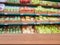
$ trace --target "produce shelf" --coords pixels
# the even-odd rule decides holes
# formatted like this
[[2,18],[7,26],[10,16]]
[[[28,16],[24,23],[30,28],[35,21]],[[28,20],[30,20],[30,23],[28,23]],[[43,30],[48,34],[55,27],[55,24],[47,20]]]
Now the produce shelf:
[[60,44],[60,34],[1,34],[0,37],[0,44]]
[[19,22],[21,23],[0,23],[0,26],[9,25],[34,25],[45,24],[60,24],[60,22],[31,22],[23,23]]
[[[1,8],[0,11],[0,44],[60,44],[60,1],[56,0],[41,0],[44,2],[39,1],[39,0],[34,1],[36,0],[30,1],[32,0],[0,0],[0,5],[1,3],[0,8]],[[46,1],[45,3],[44,1]]]
[[60,14],[41,14],[41,16],[60,16]]
[[60,16],[60,14],[12,14],[4,13],[0,13],[0,16]]
[[4,13],[0,13],[0,16],[6,16],[4,15],[9,16],[37,16],[37,14],[12,14]]
[[60,24],[60,22],[37,22],[37,24]]
[[[31,7],[41,6],[46,7],[46,5],[36,4],[25,4],[13,3],[4,3],[5,5],[12,6],[33,6]],[[59,8],[60,8],[60,6],[58,5],[54,6],[49,6],[47,7]],[[2,3],[1,1],[0,3]]]
[[44,0],[47,1],[51,1],[56,2],[60,2],[59,0]]

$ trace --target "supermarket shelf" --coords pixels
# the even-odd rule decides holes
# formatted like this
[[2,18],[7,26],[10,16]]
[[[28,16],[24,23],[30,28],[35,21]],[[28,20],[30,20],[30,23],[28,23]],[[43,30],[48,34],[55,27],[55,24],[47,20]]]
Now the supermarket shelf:
[[60,16],[60,14],[41,14],[41,16]]
[[33,23],[14,23],[16,24],[12,23],[7,23],[3,24],[0,24],[2,26],[10,25],[8,26],[16,25],[14,26],[19,25],[36,25],[36,22],[35,24]]
[[0,13],[0,16],[38,16],[35,14],[12,14],[4,13]]
[[[0,34],[0,44],[60,44],[60,33],[59,34],[39,34],[39,33],[34,33],[34,34],[10,34],[5,32],[4,34]],[[2,27],[3,26],[4,29],[4,32],[7,27],[7,25],[8,27],[13,26],[15,28],[14,26],[19,26],[20,28],[22,28],[22,25],[30,25],[34,27],[34,25],[41,25],[41,24],[44,24],[44,25],[50,25],[50,24],[55,25],[55,24],[60,25],[60,22],[59,21],[55,21],[55,22],[50,22],[51,20],[42,22],[41,21],[39,22],[39,21],[36,21],[34,20],[34,22],[33,21],[28,22],[28,21],[23,22],[21,21],[19,22],[19,21],[6,21],[6,20],[0,21],[0,27]],[[34,14],[18,14],[18,13],[15,13],[15,14],[9,14],[9,13],[5,13],[5,12],[2,13],[2,12],[0,12],[0,16],[56,16],[56,17],[59,16],[60,17],[60,14],[36,14],[35,12]],[[4,3],[6,6],[30,6],[30,7],[37,7],[37,6],[47,7],[47,8],[57,8],[60,9],[60,5],[57,4],[57,5],[53,5],[53,6],[39,5],[38,3],[36,6],[35,4],[14,4],[14,3],[8,3],[6,2]],[[0,3],[1,4],[1,2]],[[2,30],[3,31],[3,29]],[[58,2],[59,3],[59,2]],[[3,3],[2,3],[3,4]],[[9,26],[8,25],[9,25]],[[6,27],[5,26],[6,26]],[[21,27],[20,26],[21,26]],[[23,26],[24,27],[24,26]],[[18,28],[18,27],[17,28]],[[6,30],[7,31],[7,30]],[[1,31],[0,31],[1,32]]]
[[60,24],[60,22],[38,22],[35,24]]
[[59,0],[44,0],[47,1],[51,1],[56,2],[60,2]]
[[0,26],[4,26],[8,25],[12,26],[13,25],[34,25],[45,24],[60,24],[60,22],[24,22],[26,23],[21,22],[19,23],[0,23]]
[[12,14],[4,13],[0,13],[0,16],[60,16],[60,14]]
[[[46,7],[48,5],[44,5],[36,4],[22,4],[14,3],[16,4],[12,3],[4,3],[5,5],[12,6],[33,6],[31,7],[41,6]],[[47,7],[59,8],[60,8],[60,6],[58,5],[54,5],[56,6],[49,6]],[[1,2],[0,1],[0,3],[1,3]]]
[[1,34],[0,37],[0,44],[60,44],[60,34]]

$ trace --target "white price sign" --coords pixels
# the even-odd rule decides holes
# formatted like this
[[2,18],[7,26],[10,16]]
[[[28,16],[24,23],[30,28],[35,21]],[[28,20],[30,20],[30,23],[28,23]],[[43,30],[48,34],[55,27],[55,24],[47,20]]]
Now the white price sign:
[[6,2],[8,0],[0,0],[0,2]]
[[5,7],[5,5],[4,4],[0,4],[0,11],[3,11]]

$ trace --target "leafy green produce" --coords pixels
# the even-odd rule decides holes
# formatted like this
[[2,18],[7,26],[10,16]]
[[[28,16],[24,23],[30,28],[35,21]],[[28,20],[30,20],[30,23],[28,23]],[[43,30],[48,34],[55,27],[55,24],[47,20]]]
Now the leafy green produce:
[[38,33],[43,34],[55,34],[53,33],[57,34],[55,33],[60,33],[60,29],[57,28],[57,26],[51,25],[41,25],[39,26],[35,26],[35,30],[36,29]]

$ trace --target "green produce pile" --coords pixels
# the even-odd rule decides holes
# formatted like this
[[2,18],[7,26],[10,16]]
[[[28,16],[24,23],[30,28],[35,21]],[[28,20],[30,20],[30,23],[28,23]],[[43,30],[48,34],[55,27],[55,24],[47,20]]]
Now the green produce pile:
[[43,12],[50,13],[48,12],[53,13],[58,13],[58,12],[60,9],[58,10],[59,9],[49,8],[45,8],[41,6],[39,6],[35,8],[35,13],[41,12],[42,13]]
[[9,23],[14,23],[27,22],[33,22],[31,21],[36,22],[54,22],[52,21],[57,22],[55,21],[60,22],[60,17],[52,17],[40,16],[35,17],[29,16],[21,16],[23,17],[17,16],[0,16],[0,23],[6,23],[4,22]]
[[6,13],[11,13],[18,14],[19,12],[19,8],[21,7],[15,6],[5,6],[4,11]]
[[47,1],[51,1],[56,2],[60,2],[60,0],[44,0]]
[[6,33],[5,32],[5,28],[4,30],[1,26],[0,29],[0,34]]
[[46,5],[50,6],[55,5],[59,4],[56,2],[48,1],[44,0],[46,1],[42,0],[31,0],[31,3],[34,4]]
[[0,34],[6,34],[7,33],[12,34],[16,34],[21,33],[21,29],[20,26],[10,26],[6,27],[7,26],[3,27],[0,27]]
[[6,6],[6,4],[4,10],[2,10],[3,13],[14,14],[19,14],[24,13],[24,14],[28,12],[28,14],[35,14],[33,13],[38,14],[60,14],[60,9],[50,8],[46,8],[41,6],[33,7],[29,7],[25,6],[25,7],[13,6]]
[[20,0],[7,0],[8,3],[20,3]]
[[18,33],[21,33],[21,29],[20,26],[14,26],[16,27],[11,26],[9,28],[8,26],[7,33],[16,33],[14,34]]
[[38,33],[43,34],[53,34],[60,33],[60,26],[54,25],[41,25],[39,26],[35,26],[36,29]]
[[56,17],[49,17],[37,16],[39,17],[35,17],[36,22],[37,21],[40,21],[51,22],[55,21],[56,23],[56,21],[59,22],[60,22],[60,18]]
[[[36,26],[8,26],[0,27],[0,34],[8,34],[6,33],[11,34],[22,34],[20,33],[25,34],[32,34],[36,33],[43,34],[59,34],[60,32],[60,25],[40,25]],[[22,27],[22,28],[21,29],[21,27]]]

